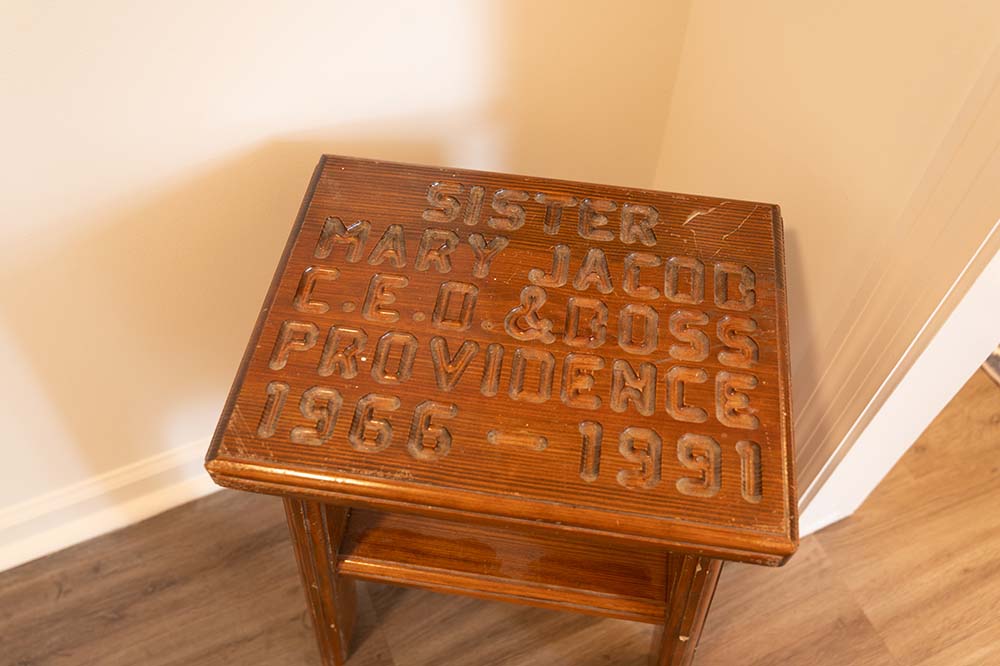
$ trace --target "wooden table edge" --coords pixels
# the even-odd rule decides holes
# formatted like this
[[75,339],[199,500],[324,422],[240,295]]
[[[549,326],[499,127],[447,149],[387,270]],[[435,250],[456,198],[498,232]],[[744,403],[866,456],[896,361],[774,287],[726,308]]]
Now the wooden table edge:
[[[217,457],[206,461],[206,468],[216,484],[228,488],[282,496],[295,496],[339,505],[356,506],[378,510],[418,514],[461,521],[494,524],[515,524],[530,531],[562,531],[570,535],[589,539],[627,541],[641,547],[655,547],[681,553],[770,566],[782,566],[797,550],[799,543],[793,524],[786,534],[754,532],[748,529],[733,530],[700,525],[694,526],[671,524],[672,537],[659,536],[654,533],[627,532],[616,529],[570,524],[562,520],[533,517],[542,504],[523,501],[498,500],[488,504],[496,512],[484,512],[481,495],[450,489],[440,494],[443,501],[431,503],[399,498],[408,491],[405,486],[377,479],[330,478],[316,473],[276,467],[273,463],[260,464]],[[385,488],[391,488],[394,499],[389,498]],[[740,543],[734,544],[734,533]]]
[[[679,552],[780,567],[796,552],[799,544],[794,466],[794,449],[791,431],[791,409],[788,382],[788,341],[787,304],[783,293],[777,300],[777,331],[779,344],[783,351],[779,356],[783,369],[779,380],[783,422],[781,431],[786,454],[784,470],[786,485],[784,508],[786,517],[786,533],[743,531],[752,535],[741,548],[723,545],[732,542],[733,530],[700,526],[695,529],[703,536],[689,539],[666,539],[647,534],[631,534],[566,524],[555,520],[541,520],[502,513],[486,513],[465,507],[454,507],[407,501],[396,501],[372,495],[360,495],[353,486],[351,492],[345,492],[335,479],[322,479],[314,471],[309,485],[299,482],[289,483],[289,472],[220,456],[220,444],[240,386],[259,338],[275,291],[320,178],[328,164],[353,159],[334,155],[323,155],[317,164],[266,295],[206,457],[206,468],[216,483],[221,486],[280,495],[295,495],[334,503],[433,515],[449,514],[457,519],[496,523],[515,522],[533,528],[558,529],[599,538],[625,539],[647,546],[662,547]],[[783,285],[785,280],[785,263],[781,214],[778,205],[747,200],[725,199],[734,202],[756,203],[771,209],[775,257],[776,280]],[[643,188],[615,187],[637,193],[664,192]],[[447,168],[387,162],[392,164],[430,168],[448,172]],[[548,178],[540,178],[553,184],[574,182]],[[356,160],[377,165],[384,160],[360,159]],[[531,179],[536,177],[509,173],[511,177]],[[675,527],[673,531],[686,532],[691,528]],[[466,173],[488,173],[463,168]]]

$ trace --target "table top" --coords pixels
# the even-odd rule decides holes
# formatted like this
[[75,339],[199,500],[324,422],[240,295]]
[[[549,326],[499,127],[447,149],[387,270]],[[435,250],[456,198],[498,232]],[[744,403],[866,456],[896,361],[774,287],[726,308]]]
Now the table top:
[[227,486],[463,520],[509,524],[768,564],[781,564],[797,547],[797,525],[790,425],[788,353],[781,216],[775,205],[520,176],[326,156],[319,163],[275,275],[208,454],[206,466],[217,482]]

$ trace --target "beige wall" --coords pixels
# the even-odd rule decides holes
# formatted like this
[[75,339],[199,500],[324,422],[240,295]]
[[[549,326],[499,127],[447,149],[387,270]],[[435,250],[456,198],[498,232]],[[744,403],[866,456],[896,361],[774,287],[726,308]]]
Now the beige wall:
[[997,217],[1000,201],[958,215],[955,193],[971,184],[989,155],[971,155],[968,134],[985,110],[985,94],[999,79],[989,58],[1000,42],[1000,3],[990,0],[971,2],[874,2],[822,3],[777,0],[751,3],[698,1],[692,5],[655,183],[658,188],[709,193],[781,203],[786,227],[797,444],[802,491],[844,437]]
[[[891,366],[910,328],[901,327],[886,354],[872,356],[871,344],[892,305],[919,303],[896,319],[920,323],[969,253],[990,201],[943,224],[978,158],[963,137],[982,124],[991,74],[987,58],[997,42],[1000,5],[993,1],[904,3],[694,2],[531,2],[318,3],[212,2],[47,4],[18,0],[6,3],[0,27],[0,213],[0,358],[5,372],[0,394],[7,466],[0,489],[0,506],[9,506],[209,437],[263,293],[316,159],[323,152],[511,171],[781,202],[787,222],[796,406],[808,470],[838,440]],[[921,281],[920,264],[935,264],[933,279]]]
[[315,2],[137,2],[43,3],[23,0],[5,3],[0,29],[0,144],[2,148],[0,342],[0,418],[5,425],[1,508],[210,436],[277,258],[317,159],[325,152],[644,185],[653,181],[663,124],[684,24],[685,2]]

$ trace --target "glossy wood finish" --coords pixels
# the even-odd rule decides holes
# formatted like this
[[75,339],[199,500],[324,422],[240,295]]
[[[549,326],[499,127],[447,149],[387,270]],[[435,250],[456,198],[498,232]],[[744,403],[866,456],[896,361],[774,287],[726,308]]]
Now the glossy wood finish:
[[222,486],[286,496],[288,517],[325,664],[343,666],[354,609],[351,579],[356,578],[662,624],[664,629],[651,654],[656,666],[690,665],[724,558],[773,565],[782,564],[798,546],[792,463],[781,218],[774,205],[500,174],[326,157],[320,163],[295,224],[207,456],[206,468]]
[[340,554],[339,572],[362,579],[411,585],[435,591],[452,592],[564,610],[571,610],[646,622],[664,622],[667,579],[667,560],[660,551],[570,539],[555,534],[543,538],[514,529],[500,529],[399,514],[389,514],[354,509]]
[[654,634],[650,662],[652,666],[690,666],[693,662],[707,616],[720,576],[723,564],[720,560],[687,555],[669,555],[669,606],[663,626]]
[[[1000,544],[1000,389],[979,372],[921,437],[854,517],[803,540],[800,552],[783,569],[726,564],[697,655],[697,666],[982,666],[1000,663],[1000,615],[996,611],[1000,579],[992,574]],[[271,497],[224,491],[126,528],[0,574],[0,663],[37,666],[105,666],[113,663],[152,666],[260,666],[316,664],[318,657],[280,502]],[[363,582],[358,584],[358,617],[349,666],[537,666],[556,663],[578,666],[644,666],[654,628],[650,625]]]
[[348,509],[295,498],[284,498],[285,509],[305,593],[324,666],[343,666],[348,657],[350,641],[355,622],[356,608],[355,581],[342,575],[337,569],[337,562],[348,520]]
[[780,214],[774,205],[500,174],[327,157],[320,164],[274,280],[208,457],[207,467],[218,483],[238,488],[471,521],[513,522],[600,538],[626,538],[697,554],[778,565],[794,551],[797,539],[788,400],[787,337]]

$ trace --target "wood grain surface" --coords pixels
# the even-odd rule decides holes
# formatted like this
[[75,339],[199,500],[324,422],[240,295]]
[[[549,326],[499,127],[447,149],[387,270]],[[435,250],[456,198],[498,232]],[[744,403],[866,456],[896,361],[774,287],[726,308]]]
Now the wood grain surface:
[[[978,372],[906,455],[855,516],[802,541],[801,551],[781,570],[727,563],[698,652],[698,666],[979,666],[1000,663],[1000,577],[995,575],[1000,547],[1000,389]],[[297,666],[317,663],[317,651],[291,548],[282,503],[273,497],[222,491],[133,526],[0,574],[0,663],[4,666],[105,666],[110,663],[155,666]],[[654,628],[649,625],[391,586],[359,583],[357,623],[349,666],[537,666],[541,664],[584,666],[644,666]]]
[[353,579],[342,575],[337,569],[335,556],[343,540],[349,512],[347,508],[294,498],[284,498],[285,511],[305,593],[323,664],[341,664],[347,659],[356,618],[356,584]]
[[231,487],[474,522],[514,524],[657,545],[690,553],[771,564],[782,563],[797,546],[788,398],[787,337],[780,214],[774,205],[500,174],[326,157],[317,169],[209,453],[206,466],[218,482]]
[[443,592],[457,592],[485,598],[517,601],[550,608],[577,611],[654,623],[664,622],[667,578],[667,558],[659,551],[570,539],[556,533],[547,537],[526,534],[515,530],[444,521],[409,515],[352,509],[347,533],[339,554],[339,572],[361,579],[400,583]]

